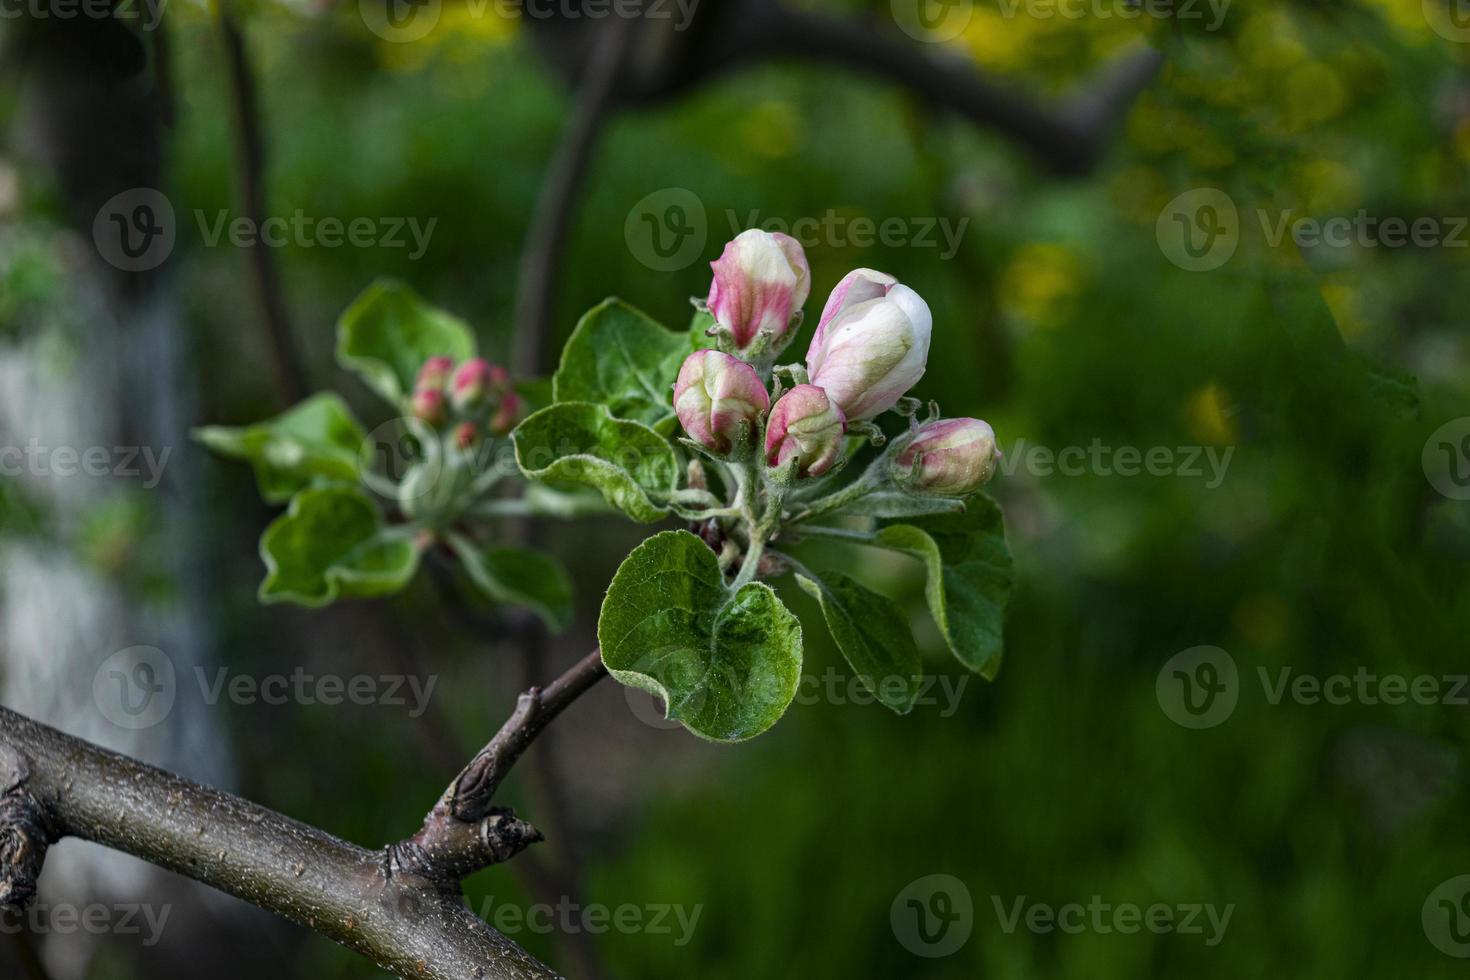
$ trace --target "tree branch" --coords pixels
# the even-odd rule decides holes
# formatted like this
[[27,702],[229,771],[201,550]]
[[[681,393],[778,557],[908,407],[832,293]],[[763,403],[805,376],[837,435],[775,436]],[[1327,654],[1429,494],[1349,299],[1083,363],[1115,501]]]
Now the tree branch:
[[493,796],[506,775],[540,732],[558,715],[608,673],[599,650],[594,650],[544,689],[533,687],[519,697],[516,709],[490,742],[465,766],[426,817],[423,827],[413,837],[390,848],[394,866],[414,875],[447,884],[454,883],[497,860],[496,835],[514,837],[516,831],[505,824],[507,811],[492,805]]
[[[543,980],[558,976],[473,914],[456,886],[400,872],[389,859],[391,850],[370,851],[229,794],[222,793],[75,738],[0,707],[0,905],[22,909],[33,893],[47,845],[65,837],[77,837],[117,849],[217,888],[323,934],[406,980]],[[530,842],[520,822],[500,811],[486,831],[490,845],[503,857]]]

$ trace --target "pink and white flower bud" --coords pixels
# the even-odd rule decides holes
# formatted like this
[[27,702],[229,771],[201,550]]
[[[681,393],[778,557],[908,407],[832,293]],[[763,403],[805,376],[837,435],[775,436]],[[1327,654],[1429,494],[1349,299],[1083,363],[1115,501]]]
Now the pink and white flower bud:
[[765,444],[765,457],[767,465],[774,468],[782,466],[793,458],[798,459],[796,476],[819,476],[829,471],[839,456],[846,427],[846,420],[838,405],[819,387],[809,384],[794,387],[780,397],[772,408],[767,424]]
[[692,353],[683,362],[675,385],[673,404],[682,427],[689,437],[713,452],[723,454],[731,451],[742,432],[755,432],[761,419],[769,408],[769,394],[754,369],[739,359],[719,351],[706,349]]
[[477,357],[464,362],[454,371],[450,388],[451,400],[457,411],[468,411],[477,408],[484,403],[487,395],[494,384],[495,370],[485,359]]
[[479,432],[475,423],[466,421],[459,424],[454,431],[454,442],[461,449],[468,449],[478,440]]
[[845,278],[833,292],[806,357],[810,382],[823,388],[851,420],[868,420],[893,407],[925,372],[933,320],[927,305],[914,291],[879,273],[861,269]]
[[424,389],[443,389],[447,382],[454,367],[454,360],[448,356],[434,356],[427,359],[421,367],[416,377],[415,388],[419,390]]
[[994,475],[1000,455],[992,427],[984,421],[970,418],[936,420],[920,425],[909,444],[901,450],[894,463],[894,478],[903,486],[914,491],[945,496],[967,496],[989,482]]
[[721,257],[710,265],[715,275],[706,302],[717,323],[731,332],[737,348],[744,350],[764,331],[770,331],[777,340],[790,330],[793,316],[804,304],[810,293],[810,270],[800,243],[787,235],[752,229],[743,232],[727,244]]
[[432,425],[441,425],[445,420],[445,404],[446,400],[443,391],[437,388],[419,388],[413,394],[411,400],[411,411],[414,416]]
[[523,403],[521,398],[514,390],[507,390],[502,397],[488,424],[491,431],[500,435],[504,435],[516,426],[522,412]]

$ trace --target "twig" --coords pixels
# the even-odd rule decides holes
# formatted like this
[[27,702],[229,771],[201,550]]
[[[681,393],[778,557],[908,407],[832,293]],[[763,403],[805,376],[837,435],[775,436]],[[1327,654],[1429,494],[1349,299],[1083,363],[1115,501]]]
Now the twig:
[[[265,215],[264,171],[265,159],[257,92],[243,33],[234,15],[230,0],[218,0],[218,20],[230,79],[236,137],[238,192],[242,214],[258,228],[263,224]],[[303,362],[297,347],[277,268],[269,247],[258,238],[247,247],[252,265],[258,300],[282,391],[290,403],[302,401],[309,393]]]
[[427,816],[423,827],[411,838],[389,849],[395,866],[417,875],[447,883],[456,882],[501,858],[494,842],[486,842],[486,831],[502,827],[504,811],[492,805],[494,795],[505,776],[538,735],[560,713],[607,674],[599,650],[594,650],[544,689],[533,687],[519,697],[516,709],[490,742],[465,766]]
[[[214,887],[312,929],[365,956],[405,980],[543,980],[558,976],[473,914],[457,889],[446,889],[441,881],[392,872],[385,851],[369,851],[265,808],[114,753],[0,707],[0,906],[23,909],[33,892],[47,845],[67,836],[111,847]],[[499,826],[513,832],[515,820],[502,816]]]
[[635,22],[628,18],[615,16],[597,38],[589,65],[578,89],[576,110],[540,192],[521,259],[511,369],[518,376],[532,377],[546,360],[544,348],[549,331],[572,212],[589,167],[590,158],[615,103],[615,84]]

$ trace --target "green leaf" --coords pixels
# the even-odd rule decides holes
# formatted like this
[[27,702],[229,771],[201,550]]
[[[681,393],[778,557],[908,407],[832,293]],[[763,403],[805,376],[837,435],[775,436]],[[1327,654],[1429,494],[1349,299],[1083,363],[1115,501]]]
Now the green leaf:
[[297,491],[315,483],[357,483],[358,459],[366,434],[342,399],[333,393],[322,393],[312,397],[274,418],[248,427],[207,426],[194,430],[194,437],[215,452],[252,463],[262,496],[271,503],[284,503]]
[[833,639],[863,684],[887,707],[901,715],[910,712],[919,693],[922,680],[922,661],[905,616],[898,604],[838,572],[822,571],[818,580],[797,574],[798,584],[817,600]]
[[395,280],[379,280],[367,288],[344,313],[338,323],[337,358],[343,367],[353,371],[391,403],[398,406],[412,389],[418,370],[430,356],[446,355],[458,362],[475,356],[476,346],[473,332],[463,321],[424,302],[409,286]]
[[689,329],[689,345],[691,350],[711,349],[718,346],[717,338],[708,336],[708,331],[716,325],[716,321],[713,315],[705,310],[697,310],[693,316]]
[[529,479],[578,483],[597,488],[608,501],[636,521],[647,523],[662,519],[668,512],[662,502],[674,491],[679,473],[677,458],[667,440],[639,422],[614,418],[604,405],[581,402],[567,402],[551,406],[526,418],[512,433],[518,466]]
[[555,631],[563,630],[572,618],[572,585],[568,574],[560,562],[544,552],[514,547],[484,547],[460,535],[451,535],[446,539],[472,581],[494,601],[524,606],[533,610]]
[[672,391],[681,363],[691,350],[688,336],[669,330],[636,309],[616,299],[609,299],[585,314],[565,346],[553,383],[555,402],[596,402],[607,406],[613,416],[639,422],[665,433],[671,430],[674,417]]
[[993,680],[1002,661],[1004,619],[1012,582],[1012,559],[1005,541],[1002,513],[991,498],[978,495],[969,499],[965,513],[928,516],[905,523],[890,523],[880,529],[875,543],[914,555],[925,563],[927,574],[926,597],[929,608],[952,653],[969,668]]
[[696,735],[715,741],[740,741],[764,732],[780,718],[796,695],[802,660],[801,625],[768,586],[753,581],[733,592],[726,585],[714,553],[699,538],[686,531],[668,531],[647,539],[628,556],[615,574],[602,607],[597,632],[605,665],[619,682],[648,692],[664,700],[668,717],[677,720]]
[[260,541],[260,552],[268,573],[260,588],[260,600],[267,603],[288,601],[311,607],[324,606],[339,598],[381,596],[401,590],[412,578],[418,566],[418,553],[409,531],[385,527],[374,503],[355,488],[333,486],[304,490],[294,497],[287,512],[267,527]]

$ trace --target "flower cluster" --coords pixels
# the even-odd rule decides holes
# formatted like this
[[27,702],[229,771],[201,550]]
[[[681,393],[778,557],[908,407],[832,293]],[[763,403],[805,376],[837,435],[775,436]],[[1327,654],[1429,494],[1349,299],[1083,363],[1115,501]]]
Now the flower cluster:
[[[674,387],[673,406],[689,444],[725,468],[738,493],[727,513],[743,514],[750,524],[747,554],[789,520],[783,508],[810,496],[858,452],[865,440],[879,447],[888,441],[873,420],[891,409],[911,418],[908,431],[893,441],[862,477],[823,501],[792,509],[793,520],[834,511],[866,495],[883,492],[956,501],[974,493],[994,476],[998,454],[992,427],[977,419],[916,419],[919,402],[905,396],[925,372],[932,329],[932,315],[922,297],[890,275],[865,268],[851,271],[829,294],[803,364],[774,365],[798,330],[810,288],[810,270],[800,244],[788,236],[751,229],[730,242],[713,266],[714,279],[705,305],[715,324],[709,331],[717,347],[694,352],[683,363]],[[934,509],[957,509],[955,505],[937,504]]]
[[[795,478],[820,477],[845,460],[845,438],[859,426],[894,408],[913,416],[912,406],[900,403],[925,372],[933,320],[924,299],[889,275],[867,269],[853,270],[835,287],[826,303],[802,367],[794,365],[773,369],[761,362],[784,348],[801,322],[801,305],[809,294],[811,276],[800,244],[786,235],[750,229],[728,244],[717,262],[707,304],[721,349],[698,350],[684,361],[674,388],[674,407],[686,435],[714,457],[737,457],[758,445],[769,470],[789,469]],[[996,459],[995,436],[987,424],[976,419],[940,419],[912,425],[909,434],[891,454],[895,481],[911,492],[963,497],[981,488],[993,475]],[[779,376],[784,373],[800,382],[782,393]],[[875,427],[863,426],[863,432],[881,443]],[[767,386],[771,375],[776,375],[774,396]]]
[[512,386],[507,370],[480,357],[469,358],[456,367],[451,357],[434,355],[426,360],[417,374],[410,401],[412,414],[420,420],[437,428],[453,424],[453,440],[460,449],[468,449],[485,434],[504,435],[514,427],[521,412],[521,399]]

